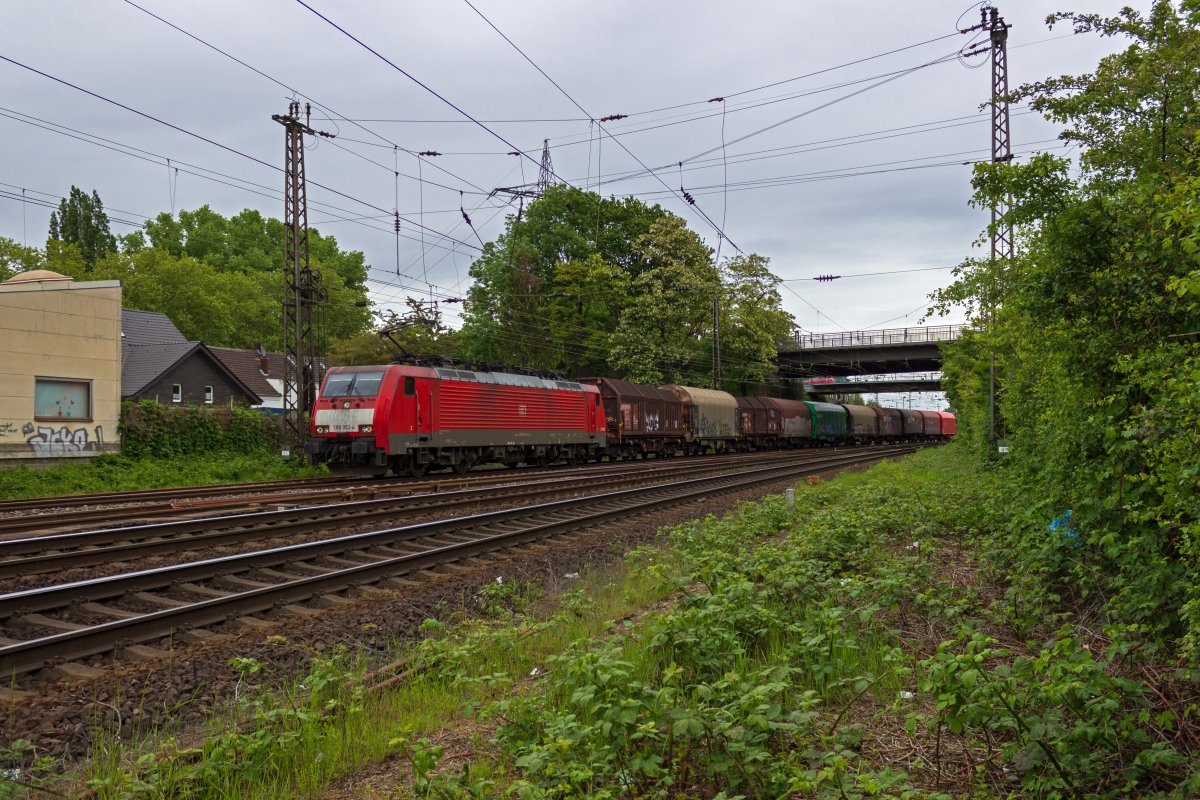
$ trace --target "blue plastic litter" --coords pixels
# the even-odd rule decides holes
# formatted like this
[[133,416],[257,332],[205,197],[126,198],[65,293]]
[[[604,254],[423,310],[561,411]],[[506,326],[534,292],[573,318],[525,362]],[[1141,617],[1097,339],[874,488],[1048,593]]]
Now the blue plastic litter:
[[1071,509],[1067,509],[1058,517],[1051,521],[1048,527],[1048,531],[1053,534],[1057,534],[1062,543],[1066,546],[1072,548],[1078,548],[1083,546],[1083,540],[1079,532],[1072,524],[1073,518]]

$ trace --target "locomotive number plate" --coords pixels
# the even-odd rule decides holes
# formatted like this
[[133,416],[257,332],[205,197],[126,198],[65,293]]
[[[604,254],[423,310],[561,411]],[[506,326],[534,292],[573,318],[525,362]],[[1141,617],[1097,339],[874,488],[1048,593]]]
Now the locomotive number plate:
[[347,432],[357,432],[357,425],[350,423],[335,423],[330,425],[330,431],[338,433]]

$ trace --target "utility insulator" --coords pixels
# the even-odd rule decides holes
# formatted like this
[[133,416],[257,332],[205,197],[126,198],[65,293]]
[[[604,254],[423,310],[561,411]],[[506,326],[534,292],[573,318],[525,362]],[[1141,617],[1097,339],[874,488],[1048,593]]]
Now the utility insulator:
[[835,275],[827,274],[825,275],[820,275],[815,277],[814,280],[821,282],[827,282],[842,278],[840,275]]

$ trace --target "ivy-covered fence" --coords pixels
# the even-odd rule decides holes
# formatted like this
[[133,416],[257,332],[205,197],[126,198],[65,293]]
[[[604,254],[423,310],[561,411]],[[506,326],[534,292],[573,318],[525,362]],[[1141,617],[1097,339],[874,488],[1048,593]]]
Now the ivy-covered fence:
[[121,416],[122,452],[129,457],[162,457],[209,452],[254,453],[274,451],[279,449],[279,417],[248,409],[222,407],[169,406],[148,400],[123,403]]

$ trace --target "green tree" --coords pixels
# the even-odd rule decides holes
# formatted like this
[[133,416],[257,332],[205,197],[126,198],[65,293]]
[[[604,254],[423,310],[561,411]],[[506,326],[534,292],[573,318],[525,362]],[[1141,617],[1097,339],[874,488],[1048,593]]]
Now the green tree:
[[[227,298],[235,307],[236,329],[220,342],[205,338],[206,343],[250,348],[260,341],[275,349],[282,347],[279,305],[282,292],[282,247],[284,232],[283,223],[249,208],[228,219],[206,206],[193,210],[182,210],[176,215],[162,213],[146,224],[145,239],[151,249],[206,265],[224,278],[221,284],[250,294]],[[369,328],[370,310],[366,294],[367,267],[362,251],[343,251],[334,237],[322,235],[317,229],[309,229],[310,264],[328,298],[318,308],[322,338],[317,347],[324,352],[331,343],[354,337]],[[135,242],[125,249],[131,253],[140,249]]]
[[722,265],[725,277],[721,318],[721,342],[724,388],[737,394],[753,394],[771,391],[779,382],[775,363],[780,346],[787,342],[795,325],[795,319],[783,309],[779,289],[780,279],[769,271],[769,258],[752,253],[729,259]]
[[46,268],[44,252],[22,245],[13,240],[0,236],[0,283],[20,273],[33,270]]
[[[570,300],[584,283],[595,289],[594,280],[583,275],[609,274],[616,283],[603,291],[623,290],[642,268],[634,256],[634,245],[656,220],[671,216],[662,209],[630,198],[608,199],[568,186],[554,186],[519,215],[509,216],[504,234],[488,243],[469,271],[473,280],[465,310],[463,333],[466,355],[477,360],[575,372],[580,353],[593,353],[593,359],[585,370],[595,369],[595,352],[577,342],[584,329],[590,330],[598,309],[594,303],[572,309]],[[557,329],[552,333],[547,323],[553,317]],[[589,266],[562,268],[572,262]],[[612,325],[620,308],[614,304]]]
[[633,280],[632,301],[625,309],[612,336],[609,364],[622,375],[636,382],[656,384],[677,382],[710,384],[703,379],[712,348],[705,346],[705,335],[711,331],[713,299],[722,293],[720,273],[712,262],[712,252],[681,219],[672,216],[654,222],[647,233],[638,239],[634,250],[640,270]]
[[1044,487],[1048,510],[1071,508],[1079,529],[1088,532],[1088,547],[1047,578],[1106,597],[1109,619],[1138,624],[1159,644],[1182,640],[1200,654],[1200,510],[1193,490],[1184,495],[1173,487],[1195,485],[1194,432],[1200,428],[1198,364],[1200,233],[1200,162],[1196,134],[1200,127],[1200,3],[1190,0],[1176,6],[1161,0],[1145,15],[1126,8],[1115,17],[1057,13],[1050,22],[1070,21],[1078,31],[1129,38],[1129,48],[1102,60],[1093,74],[1053,79],[1020,87],[1012,95],[1066,127],[1063,137],[1083,144],[1082,174],[1073,180],[1066,160],[1042,154],[1025,164],[980,166],[974,175],[975,203],[985,207],[1005,197],[1012,203],[1004,221],[1015,226],[1018,252],[1011,264],[967,261],[954,284],[936,297],[939,305],[960,304],[968,309],[978,328],[949,348],[944,368],[949,399],[960,414],[961,430],[982,449],[987,429],[989,363],[994,357],[998,370],[1000,426],[1010,442],[1012,465]]
[[105,256],[117,250],[116,239],[110,232],[108,218],[103,209],[103,205],[96,190],[89,196],[73,185],[67,198],[62,199],[57,210],[51,213],[49,224],[49,240],[77,245],[85,264],[90,267]]

